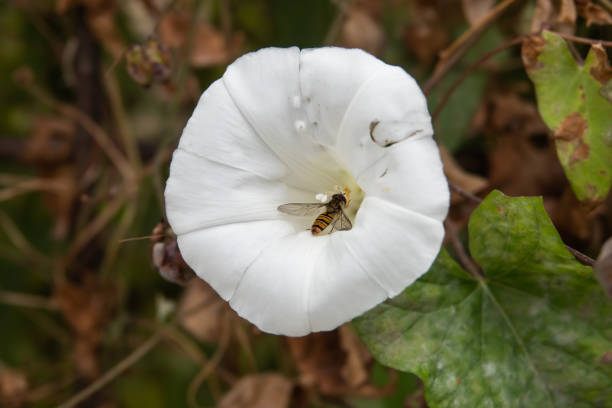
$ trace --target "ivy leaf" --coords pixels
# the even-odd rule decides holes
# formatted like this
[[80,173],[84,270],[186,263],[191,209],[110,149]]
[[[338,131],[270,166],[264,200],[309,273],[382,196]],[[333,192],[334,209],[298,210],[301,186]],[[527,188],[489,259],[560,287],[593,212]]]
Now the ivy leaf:
[[522,50],[524,66],[535,87],[540,114],[550,129],[554,131],[554,138],[559,159],[577,197],[581,200],[601,200],[606,197],[612,183],[612,103],[608,98],[612,82],[612,70],[604,49],[600,44],[592,46],[583,65],[577,63],[562,38],[548,31],[543,31],[541,36],[533,36],[524,41]]
[[483,280],[471,277],[443,250],[428,273],[397,297],[382,304],[355,320],[358,333],[376,358],[382,363],[400,370],[416,373],[425,383],[427,403],[433,407],[612,407],[612,367],[606,358],[612,351],[612,306],[593,277],[591,269],[578,263],[566,249],[545,211],[540,198],[510,198],[494,190],[474,212],[469,223],[470,250],[486,276]]

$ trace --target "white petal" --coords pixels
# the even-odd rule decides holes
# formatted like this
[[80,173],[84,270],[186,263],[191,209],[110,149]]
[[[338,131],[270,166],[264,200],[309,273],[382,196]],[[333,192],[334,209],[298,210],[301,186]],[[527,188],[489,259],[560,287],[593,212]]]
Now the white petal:
[[386,146],[402,142],[416,136],[425,137],[430,137],[433,133],[430,116],[428,112],[425,97],[412,77],[400,68],[386,65],[384,69],[379,71],[363,85],[353,99],[347,111],[339,131],[338,144],[338,153],[343,158],[351,173],[357,178],[376,161],[382,157]]
[[290,225],[282,221],[274,221],[270,220],[245,223],[224,225],[179,235],[177,239],[180,251],[185,261],[196,273],[201,278],[207,282],[226,300],[230,299],[247,268],[267,245],[283,236],[294,232]]
[[253,173],[215,162],[178,148],[174,153],[165,192],[166,212],[170,224],[177,235],[213,226],[231,223],[273,219],[279,219],[282,215],[276,210],[279,204],[312,200],[312,193],[294,189],[281,182],[267,180]]
[[431,137],[416,136],[405,141],[391,146],[386,149],[383,157],[361,175],[357,181],[360,186],[368,196],[375,196],[440,221],[446,218],[450,200],[447,180],[444,175],[437,145]]
[[230,302],[231,306],[244,318],[250,321],[263,331],[275,334],[282,334],[290,336],[301,336],[311,332],[311,327],[308,315],[308,297],[311,275],[319,259],[319,255],[329,240],[330,236],[322,236],[313,238],[310,232],[303,232],[296,235],[292,235],[278,240],[269,245],[249,267],[243,277]]
[[348,250],[344,242],[343,236],[351,232],[331,234],[329,243],[323,250],[313,271],[309,293],[309,313],[312,331],[331,330],[361,314],[383,301],[387,296],[386,291],[365,271],[356,258]]
[[335,47],[327,47],[323,48],[307,49],[301,51],[300,78],[300,83],[303,101],[308,117],[308,121],[312,124],[313,138],[326,146],[335,147],[341,122],[348,108],[351,101],[361,86],[379,70],[385,68],[386,64],[369,54],[359,49],[347,49]]
[[232,98],[246,119],[262,139],[292,171],[291,176],[296,180],[290,180],[293,184],[315,192],[343,182],[336,176],[340,173],[338,165],[323,146],[313,140],[311,128],[302,101],[299,78],[300,51],[297,47],[286,49],[268,48],[244,55],[228,67],[223,77],[223,81]]
[[389,297],[395,296],[427,271],[437,255],[444,235],[444,229],[441,222],[375,197],[366,196],[359,210],[352,230],[338,234],[344,241],[349,251],[380,286],[386,290]]
[[286,174],[287,168],[259,137],[248,123],[231,98],[224,85],[222,80],[216,80],[202,95],[181,136],[179,148],[220,163],[257,174],[268,179],[282,179]]

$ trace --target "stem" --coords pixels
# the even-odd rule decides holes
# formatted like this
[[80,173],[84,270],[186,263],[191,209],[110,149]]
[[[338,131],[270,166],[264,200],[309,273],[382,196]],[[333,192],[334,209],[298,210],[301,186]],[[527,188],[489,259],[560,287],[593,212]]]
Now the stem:
[[608,41],[592,39],[591,38],[579,37],[558,32],[552,32],[555,34],[567,40],[574,42],[585,44],[595,45],[599,44],[605,47],[612,47],[612,41]]
[[58,408],[71,408],[76,406],[85,400],[105,386],[133,365],[152,350],[157,345],[161,339],[160,333],[156,333],[137,348],[130,354],[122,360],[110,370],[94,382],[84,389],[59,406]]
[[455,82],[451,85],[442,98],[432,116],[432,121],[436,121],[440,113],[454,92],[464,80],[478,68],[482,64],[494,56],[501,52],[521,43],[524,37],[520,36],[503,44],[486,54],[478,60],[470,65]]
[[440,59],[435,68],[432,76],[423,87],[423,91],[427,96],[453,66],[457,63],[478,38],[479,35],[496,19],[513,4],[522,0],[505,0],[489,11],[489,13],[472,26],[466,31],[446,49],[441,52]]

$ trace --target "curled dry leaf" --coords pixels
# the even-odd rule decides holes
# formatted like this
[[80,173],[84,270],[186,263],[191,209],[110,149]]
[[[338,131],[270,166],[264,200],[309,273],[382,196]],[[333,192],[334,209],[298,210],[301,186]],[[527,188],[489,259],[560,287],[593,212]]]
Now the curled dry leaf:
[[168,225],[165,221],[160,221],[154,228],[152,232],[152,242],[151,253],[153,266],[157,269],[160,275],[165,279],[171,282],[181,285],[186,285],[195,276],[192,270],[187,266],[182,257],[178,248],[176,237]]
[[182,317],[180,321],[181,326],[195,337],[201,341],[209,343],[217,343],[223,330],[224,320],[230,319],[236,317],[235,313],[224,300],[220,298],[217,294],[210,286],[200,279],[192,279],[185,291],[179,306],[178,315]]
[[[357,395],[364,396],[379,396],[387,392],[390,388],[377,388],[369,382],[369,375],[373,360],[371,354],[348,325],[344,325],[335,331],[322,333],[315,333],[299,338],[287,338],[289,348],[299,372],[299,382],[302,387],[316,391],[321,394],[331,396]],[[391,382],[391,387],[395,386]]]
[[97,356],[98,348],[101,342],[104,327],[111,317],[115,305],[116,293],[114,288],[100,282],[96,275],[84,272],[81,282],[75,283],[66,281],[56,284],[54,297],[63,315],[75,334],[73,356],[76,369],[80,376],[86,379],[93,379],[99,375],[100,369]]
[[[603,245],[594,267],[595,275],[610,299],[612,299],[612,238],[609,238]],[[610,358],[610,363],[612,363],[612,352]]]
[[0,406],[8,408],[15,408],[23,406],[27,396],[28,388],[28,382],[26,377],[23,373],[0,364]]
[[612,14],[608,11],[599,5],[595,4],[589,0],[576,0],[577,9],[579,14],[586,20],[586,25],[589,26],[594,24],[597,25],[612,25]]
[[284,408],[289,407],[293,385],[291,381],[281,375],[271,373],[247,376],[238,381],[233,387],[221,400],[216,408]]
[[562,0],[558,2],[551,0],[538,0],[532,17],[531,26],[531,32],[536,33],[540,31],[544,28],[550,29],[568,34],[573,34],[575,30],[576,12],[576,8],[573,0]]

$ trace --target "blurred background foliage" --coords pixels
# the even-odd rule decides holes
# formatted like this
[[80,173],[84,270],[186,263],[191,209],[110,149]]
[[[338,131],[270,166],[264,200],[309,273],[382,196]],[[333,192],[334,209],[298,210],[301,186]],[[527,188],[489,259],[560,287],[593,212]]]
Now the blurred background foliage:
[[[574,196],[556,156],[549,131],[538,114],[534,93],[521,61],[519,38],[544,28],[596,39],[612,39],[610,1],[378,0],[128,0],[12,0],[0,2],[0,90],[0,323],[0,406],[162,407],[166,406],[275,407],[426,407],[422,386],[415,376],[390,370],[376,363],[348,325],[333,332],[292,339],[266,335],[235,315],[205,283],[194,280],[182,286],[190,276],[163,221],[163,187],[172,150],[201,92],[240,54],[266,46],[313,47],[331,45],[362,48],[389,63],[402,66],[425,88],[435,120],[436,138],[444,147],[443,156],[447,177],[466,192],[482,196],[495,187],[511,195],[543,195],[546,208],[565,242],[595,257],[612,228],[611,200],[586,208]],[[465,224],[475,204],[454,195],[449,232],[465,239]],[[503,44],[507,46],[462,78],[467,67]],[[451,64],[445,52],[460,44],[460,57]],[[577,43],[571,50],[584,57],[588,47]],[[466,42],[460,39],[465,32],[474,33]],[[460,79],[449,98],[444,95]]]

